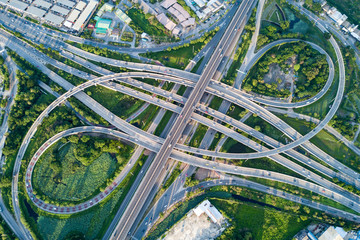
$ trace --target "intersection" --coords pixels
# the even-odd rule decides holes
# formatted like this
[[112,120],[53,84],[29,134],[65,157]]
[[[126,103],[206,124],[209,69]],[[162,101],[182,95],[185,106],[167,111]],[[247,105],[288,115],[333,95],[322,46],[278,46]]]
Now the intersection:
[[[74,96],[122,132],[100,127],[84,127],[66,130],[49,139],[37,152],[30,161],[25,179],[27,192],[34,204],[43,210],[55,213],[72,213],[85,210],[106,198],[123,179],[120,177],[96,197],[75,207],[58,206],[45,204],[32,193],[31,180],[32,172],[36,162],[43,152],[55,142],[68,135],[86,132],[97,132],[128,140],[157,154],[153,160],[113,231],[112,239],[126,239],[132,235],[131,229],[146,199],[157,185],[158,177],[163,175],[165,165],[170,158],[190,165],[231,174],[264,178],[287,183],[312,191],[341,203],[360,213],[359,197],[316,174],[285,158],[280,153],[285,154],[332,178],[336,178],[360,188],[359,174],[350,169],[309,142],[309,140],[325,128],[338,109],[344,94],[345,78],[345,67],[340,49],[333,37],[329,40],[335,50],[339,71],[339,84],[334,102],[324,119],[320,120],[314,129],[303,136],[260,104],[272,107],[289,108],[298,108],[312,104],[322,97],[331,87],[334,77],[334,64],[325,51],[315,44],[308,42],[313,48],[326,55],[329,66],[329,77],[323,89],[315,96],[305,101],[294,103],[286,103],[254,96],[219,82],[218,66],[233,41],[238,41],[235,37],[244,26],[249,13],[256,1],[244,0],[239,6],[209,61],[201,75],[161,66],[106,59],[108,64],[126,68],[137,72],[127,72],[115,74],[98,66],[91,68],[104,76],[98,78],[75,70],[42,54],[23,51],[23,57],[30,62],[34,62],[38,68],[67,91],[46,108],[33,124],[25,137],[18,153],[14,169],[12,187],[14,208],[17,222],[21,227],[20,212],[18,201],[18,177],[23,157],[30,141],[43,120],[50,112],[69,98]],[[107,88],[120,92],[178,114],[176,119],[166,138],[157,137],[130,124],[109,111],[83,92],[87,87],[101,85]],[[232,154],[190,147],[178,143],[181,136],[190,120],[203,124],[252,148],[255,152]],[[283,144],[218,111],[210,109],[199,101],[205,92],[221,98],[231,103],[242,107],[257,115],[282,132],[293,141]],[[294,171],[317,184],[274,172],[239,167],[213,162],[199,157],[197,155],[231,159],[251,159],[267,157]],[[141,78],[150,78],[174,83],[193,88],[189,96],[185,97],[142,82]],[[46,63],[55,64],[72,73],[89,80],[82,85],[74,86],[45,67]],[[286,42],[298,41],[289,39],[276,41],[267,45],[254,54],[253,58],[242,68],[246,73],[263,54],[273,47]],[[27,49],[32,47],[1,29],[0,37],[9,46],[19,49]],[[65,44],[67,51],[63,51],[63,55],[89,67],[94,66],[73,54],[83,53],[83,51]],[[222,125],[221,122],[231,125],[265,143],[272,148],[267,148]],[[298,145],[336,170],[336,172],[294,150]],[[123,83],[148,91],[150,95],[119,84]],[[100,59],[86,52],[88,59]],[[358,217],[349,215],[349,219],[360,221]],[[212,116],[216,120],[210,120],[203,115]],[[162,96],[163,100],[153,96]]]

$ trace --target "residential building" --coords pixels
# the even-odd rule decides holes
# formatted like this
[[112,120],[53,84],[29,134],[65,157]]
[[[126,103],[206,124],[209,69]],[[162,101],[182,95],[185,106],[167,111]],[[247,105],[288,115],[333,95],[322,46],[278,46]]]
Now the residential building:
[[169,19],[164,13],[162,13],[156,16],[157,19],[167,30],[172,31],[176,26],[176,24]]
[[118,9],[116,9],[115,14],[121,21],[128,25],[131,21],[131,18],[128,17],[127,14],[125,14],[122,10]]

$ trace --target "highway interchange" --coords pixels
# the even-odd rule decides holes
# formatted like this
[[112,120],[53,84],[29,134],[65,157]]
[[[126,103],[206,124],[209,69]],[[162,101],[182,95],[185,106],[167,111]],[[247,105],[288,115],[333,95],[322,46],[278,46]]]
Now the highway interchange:
[[[318,100],[329,90],[334,78],[334,65],[328,54],[329,77],[325,86],[317,95],[306,101],[295,103],[289,103],[253,96],[219,82],[218,66],[230,43],[236,40],[236,34],[243,25],[255,1],[248,0],[242,2],[220,41],[201,75],[166,67],[137,63],[131,63],[104,58],[88,53],[66,44],[62,48],[61,54],[87,67],[93,67],[89,62],[74,55],[85,55],[87,59],[104,62],[110,65],[123,67],[140,72],[114,73],[94,65],[93,70],[105,76],[98,78],[73,69],[34,50],[29,51],[32,47],[1,29],[0,37],[2,41],[40,69],[54,81],[68,91],[53,102],[37,119],[28,132],[20,148],[14,169],[14,176],[12,188],[16,220],[20,222],[20,212],[17,200],[19,173],[23,156],[31,139],[44,118],[55,108],[72,96],[76,97],[123,133],[111,129],[96,127],[84,127],[59,133],[47,141],[35,154],[29,164],[25,180],[28,193],[34,203],[41,209],[55,213],[72,213],[87,209],[104,199],[121,182],[121,178],[106,188],[104,192],[90,200],[73,207],[46,205],[39,199],[32,195],[31,174],[38,158],[52,144],[66,135],[84,132],[96,132],[112,135],[131,142],[157,153],[139,185],[120,220],[112,238],[123,239],[127,237],[146,197],[150,192],[169,158],[195,166],[239,175],[260,177],[295,185],[315,192],[348,206],[358,212],[360,211],[359,197],[339,187],[327,180],[295,163],[279,154],[283,153],[332,178],[336,177],[359,188],[359,174],[345,166],[309,142],[312,137],[325,128],[337,110],[343,97],[345,81],[345,70],[339,46],[332,37],[330,41],[335,51],[339,68],[339,85],[334,103],[324,119],[319,120],[315,129],[303,136],[260,104],[268,105],[272,107],[293,108],[306,106]],[[174,126],[166,138],[161,138],[137,128],[113,114],[83,92],[87,87],[99,85],[124,93],[178,114]],[[189,147],[178,143],[184,130],[190,119],[203,124],[254,149],[253,153],[239,154],[230,154]],[[217,96],[246,109],[268,122],[288,136],[293,141],[287,144],[282,144],[219,111],[209,109],[206,105],[199,102],[204,92]],[[234,159],[249,159],[263,157],[268,157],[316,183],[268,171],[233,166],[209,161],[186,153],[187,152],[207,156]],[[184,85],[194,89],[187,98],[140,81],[141,78],[150,78]],[[44,65],[49,63],[88,80],[83,84],[74,86],[51,71]],[[284,39],[270,44],[258,51],[244,67],[245,71],[249,70],[264,53],[271,48],[280,44],[293,41]],[[272,148],[267,148],[222,125],[221,122],[227,123],[267,144]],[[294,150],[298,145],[332,167],[336,172]],[[145,90],[152,94],[147,94],[127,87],[118,83],[124,83]],[[309,43],[321,53],[326,54],[319,46]],[[346,218],[359,221],[357,217],[350,214]],[[215,121],[202,116],[202,113],[214,117]],[[26,230],[21,230],[23,234],[30,238]],[[155,97],[157,95],[168,99],[164,100]]]

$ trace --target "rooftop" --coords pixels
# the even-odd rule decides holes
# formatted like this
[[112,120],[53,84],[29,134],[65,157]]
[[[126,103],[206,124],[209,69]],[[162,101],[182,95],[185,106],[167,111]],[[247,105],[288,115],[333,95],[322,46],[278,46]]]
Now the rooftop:
[[211,204],[209,200],[206,200],[204,201],[194,209],[193,210],[197,216],[199,216],[204,213],[206,213],[211,220],[215,223],[218,223],[224,218],[220,212]]
[[84,1],[79,1],[76,5],[75,7],[76,9],[81,11],[82,10],[85,8],[86,4]]
[[171,31],[175,28],[176,24],[169,19],[164,13],[162,13],[156,16],[156,17],[159,22],[163,25],[164,25],[165,28]]
[[87,5],[80,15],[79,17],[74,24],[73,27],[74,30],[77,31],[81,30],[85,23],[91,15],[94,10],[98,4],[98,2],[94,0],[91,0]]
[[174,4],[178,2],[175,0],[166,0],[162,2],[161,5],[163,8],[167,9],[173,5]]
[[115,14],[119,19],[127,24],[129,24],[131,22],[131,18],[128,17],[127,14],[125,14],[122,10],[118,9],[115,12]]
[[334,228],[335,227],[331,226],[319,236],[318,240],[344,240],[340,235]]
[[95,28],[107,29],[111,27],[110,26],[112,21],[111,19],[105,19],[99,18],[97,22],[96,23]]
[[10,6],[18,10],[24,11],[29,5],[26,3],[16,0],[10,0],[9,4],[8,2],[9,6]]
[[49,9],[52,5],[53,4],[42,0],[35,0],[33,3],[33,5],[35,5],[44,9]]
[[57,3],[64,6],[71,8],[75,5],[75,2],[67,0],[57,0]]
[[45,18],[44,19],[49,22],[50,22],[55,25],[61,25],[61,24],[64,20],[64,18],[60,16],[54,14],[50,12],[45,16]]
[[33,6],[31,6],[25,11],[28,13],[36,17],[43,17],[46,12],[46,11],[32,5]]
[[65,16],[70,12],[70,10],[59,6],[58,5],[54,5],[51,9],[53,11]]
[[76,9],[73,9],[73,10],[69,15],[67,19],[67,21],[74,23],[77,18],[80,14],[80,11]]

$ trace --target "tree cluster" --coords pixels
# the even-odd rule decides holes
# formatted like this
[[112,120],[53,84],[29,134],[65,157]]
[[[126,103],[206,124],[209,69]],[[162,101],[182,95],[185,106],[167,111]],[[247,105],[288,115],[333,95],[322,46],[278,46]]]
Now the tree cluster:
[[5,62],[2,56],[0,56],[0,75],[2,76],[3,80],[3,85],[5,90],[9,90],[10,86],[10,78],[8,69],[4,62]]
[[[280,49],[275,47],[267,52],[257,63],[250,72],[244,84],[243,89],[261,94],[279,97],[288,97],[291,92],[287,89],[278,89],[278,84],[274,82],[272,83],[265,83],[263,79],[265,75],[269,73],[269,66],[272,64],[276,64],[280,66],[281,70],[287,73],[290,70],[289,59],[295,56],[296,62],[294,69],[298,75],[303,77],[298,79],[297,86],[295,93],[295,97],[299,99],[315,95],[324,85],[327,80],[328,70],[328,66],[325,55],[321,54],[305,42],[296,42],[282,45]],[[280,79],[277,83],[281,83]]]
[[77,135],[68,136],[68,140],[77,145],[74,149],[74,154],[77,160],[85,166],[89,165],[103,153],[107,153],[119,155],[121,154],[121,157],[117,158],[118,162],[122,162],[123,158],[127,158],[129,156],[124,156],[124,153],[126,153],[129,146],[122,143],[122,142],[115,140],[96,138],[91,138],[87,135],[82,135],[81,137]]
[[114,59],[125,61],[137,62],[141,62],[138,59],[132,58],[129,54],[116,52],[108,49],[106,48],[95,47],[91,45],[85,44],[81,44],[69,41],[66,42],[85,51],[101,56]]

